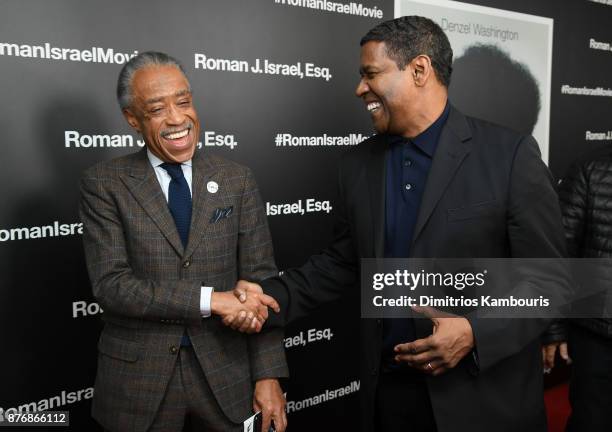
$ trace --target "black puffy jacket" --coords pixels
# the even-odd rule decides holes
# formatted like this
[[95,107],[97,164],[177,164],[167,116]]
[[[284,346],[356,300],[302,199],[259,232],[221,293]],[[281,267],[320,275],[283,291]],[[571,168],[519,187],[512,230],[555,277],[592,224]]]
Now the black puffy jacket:
[[[570,257],[599,258],[612,258],[612,154],[604,154],[575,165],[561,183],[559,189],[559,195],[569,254]],[[582,318],[574,321],[601,335],[612,338],[612,318]],[[607,311],[612,311],[612,286],[604,299]]]

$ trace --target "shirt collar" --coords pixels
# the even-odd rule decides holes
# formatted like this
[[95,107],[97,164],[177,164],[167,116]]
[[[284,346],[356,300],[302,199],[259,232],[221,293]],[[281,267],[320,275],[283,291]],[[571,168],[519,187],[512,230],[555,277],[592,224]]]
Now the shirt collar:
[[[147,148],[147,156],[149,160],[149,161],[153,168],[159,167],[164,162],[155,155]],[[186,161],[181,164],[184,165],[191,167],[192,165],[192,159],[190,159]]]
[[450,105],[447,100],[444,110],[441,115],[425,130],[415,137],[411,139],[399,136],[391,136],[391,142],[395,144],[401,144],[411,142],[430,157],[433,157],[437,146],[442,129],[448,117],[450,110]]
[[434,155],[442,129],[448,117],[450,109],[447,101],[446,105],[441,115],[425,130],[411,140],[414,144],[431,157]]

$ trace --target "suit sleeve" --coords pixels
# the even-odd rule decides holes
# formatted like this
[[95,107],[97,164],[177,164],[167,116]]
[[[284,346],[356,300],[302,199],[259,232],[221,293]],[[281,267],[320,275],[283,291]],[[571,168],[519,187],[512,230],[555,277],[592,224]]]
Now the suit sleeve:
[[[518,144],[514,156],[508,193],[507,228],[511,258],[565,258],[566,252],[559,203],[553,184],[552,176],[543,162],[536,141],[531,137],[526,137]],[[550,324],[551,319],[493,319],[468,317],[474,334],[480,370],[486,369],[524,349],[527,345],[538,339]],[[563,276],[553,280],[533,285],[534,289],[543,290],[553,298],[562,301],[569,299],[569,287],[564,282]]]
[[202,319],[200,315],[200,301],[201,283],[182,280],[153,280],[137,277],[132,270],[124,236],[123,221],[117,209],[115,199],[109,190],[117,181],[111,175],[107,175],[99,165],[85,172],[80,184],[80,217],[83,224],[83,238],[86,262],[94,296],[107,314],[152,320],[182,320],[186,322],[198,322]]
[[[273,247],[263,203],[256,183],[250,170],[247,169],[242,198],[238,243],[238,278],[251,281],[258,282],[278,274],[273,255]],[[248,337],[249,351],[252,379],[255,381],[267,378],[275,378],[288,377],[289,373],[283,343],[284,333],[283,329],[276,329],[271,331],[254,334]]]
[[334,208],[335,219],[334,224],[333,243],[319,254],[311,256],[302,267],[285,270],[281,276],[266,280],[262,285],[265,292],[278,300],[282,311],[278,314],[272,313],[265,325],[270,327],[281,326],[305,316],[324,304],[339,299],[347,289],[353,288],[358,280],[358,259],[347,214],[345,193],[343,187],[342,165],[339,171],[339,196]]

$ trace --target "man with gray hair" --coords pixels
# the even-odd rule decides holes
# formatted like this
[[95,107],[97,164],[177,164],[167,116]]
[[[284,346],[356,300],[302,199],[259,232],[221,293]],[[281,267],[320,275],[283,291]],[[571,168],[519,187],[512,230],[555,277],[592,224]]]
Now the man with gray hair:
[[142,151],[97,164],[85,172],[81,181],[81,217],[84,227],[83,241],[94,296],[104,309],[104,327],[99,342],[98,367],[92,411],[94,418],[108,431],[181,431],[186,420],[199,431],[243,431],[242,422],[255,411],[262,411],[264,432],[273,420],[277,430],[284,431],[286,426],[285,401],[277,379],[289,375],[280,331],[245,336],[222,326],[220,317],[232,314],[246,316],[251,333],[258,331],[267,316],[267,305],[278,310],[274,300],[264,295],[249,297],[252,301],[242,304],[229,292],[238,278],[260,281],[277,274],[266,216],[257,186],[250,170],[233,162],[196,150],[200,128],[190,86],[183,69],[175,59],[163,53],[145,52],[131,59],[120,72],[117,89],[118,102],[128,123],[143,137],[146,147]]

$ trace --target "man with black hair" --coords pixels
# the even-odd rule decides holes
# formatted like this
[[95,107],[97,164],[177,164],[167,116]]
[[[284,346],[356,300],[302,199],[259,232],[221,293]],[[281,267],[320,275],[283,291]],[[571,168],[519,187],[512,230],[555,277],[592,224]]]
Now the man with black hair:
[[[446,35],[436,23],[424,17],[408,16],[381,23],[361,39],[361,77],[355,94],[363,100],[378,134],[346,153],[339,166],[339,194],[333,243],[320,254],[312,256],[303,267],[286,270],[282,276],[261,282],[264,292],[279,300],[281,315],[271,315],[267,325],[280,325],[306,315],[322,303],[334,300],[358,282],[361,258],[500,258],[563,257],[565,253],[560,211],[551,176],[533,138],[462,114],[447,101],[452,69],[452,50]],[[539,336],[549,323],[545,320],[481,319],[456,316],[442,318],[428,315],[430,319],[361,320],[361,371],[361,411],[363,431],[483,431],[546,431]],[[243,300],[261,289],[259,285],[241,281],[234,292]],[[226,320],[228,324],[240,329],[240,320]]]

